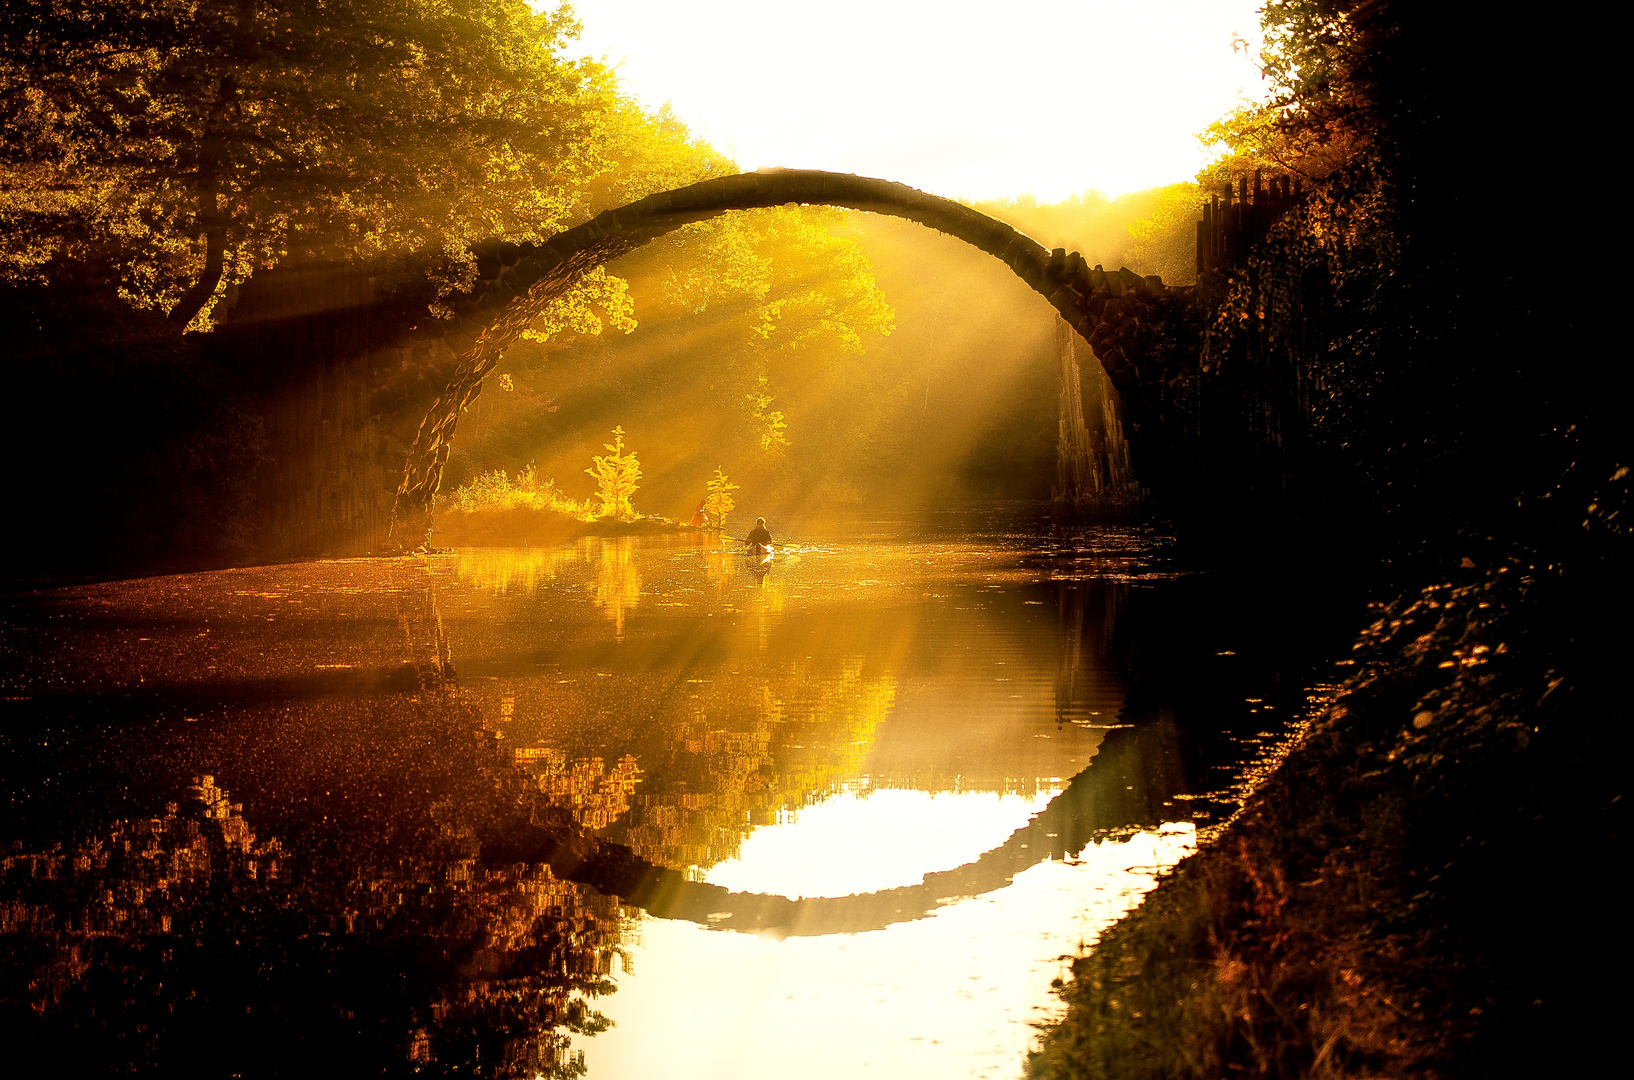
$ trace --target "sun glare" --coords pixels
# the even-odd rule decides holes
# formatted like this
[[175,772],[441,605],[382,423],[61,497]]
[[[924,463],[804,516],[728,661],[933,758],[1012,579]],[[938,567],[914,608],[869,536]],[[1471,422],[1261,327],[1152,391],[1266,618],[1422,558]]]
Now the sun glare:
[[1163,0],[1134,4],[1095,0],[1038,0],[1003,12],[991,6],[926,5],[916,0],[834,0],[819,9],[746,0],[707,0],[687,6],[652,0],[580,0],[574,5],[585,27],[575,50],[615,65],[626,88],[651,109],[669,102],[681,120],[747,169],[771,166],[819,168],[885,177],[955,198],[982,199],[1031,194],[1050,202],[1090,188],[1112,195],[1191,178],[1211,157],[1195,134],[1241,101],[1262,93],[1256,67],[1258,24],[1255,0]]

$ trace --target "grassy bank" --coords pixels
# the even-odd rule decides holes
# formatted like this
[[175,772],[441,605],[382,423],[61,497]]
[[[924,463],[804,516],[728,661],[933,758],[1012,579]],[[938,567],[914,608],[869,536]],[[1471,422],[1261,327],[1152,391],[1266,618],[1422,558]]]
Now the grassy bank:
[[621,536],[669,534],[690,529],[664,517],[625,513],[610,513],[596,506],[594,499],[575,500],[557,489],[553,480],[540,480],[531,465],[513,479],[503,469],[484,474],[440,499],[436,508],[433,538],[438,547],[546,545],[585,536]]
[[1621,977],[1629,940],[1614,887],[1622,854],[1627,698],[1618,686],[1629,638],[1620,613],[1627,596],[1627,531],[1590,521],[1579,557],[1546,564],[1511,558],[1385,606],[1356,644],[1343,693],[1318,716],[1284,763],[1215,842],[1188,860],[1077,962],[1060,993],[1068,1009],[1029,1061],[1030,1077],[1415,1076],[1571,1075],[1609,1045],[1619,995],[1603,988]]
[[610,518],[583,518],[550,510],[520,507],[512,509],[441,512],[435,518],[433,542],[437,548],[475,546],[536,546],[560,543],[583,536],[621,536],[664,535],[698,531],[664,517]]

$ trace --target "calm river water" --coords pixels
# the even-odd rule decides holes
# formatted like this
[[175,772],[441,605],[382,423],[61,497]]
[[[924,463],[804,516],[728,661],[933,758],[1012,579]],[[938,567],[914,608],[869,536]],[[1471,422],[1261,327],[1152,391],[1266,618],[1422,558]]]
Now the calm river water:
[[0,601],[5,819],[0,863],[1,1027],[12,1044],[48,1051],[65,1073],[570,1075],[582,1065],[591,1077],[1015,1077],[1067,963],[1229,813],[1313,694],[1300,593],[1176,566],[1166,537],[1147,528],[1059,528],[999,515],[835,526],[760,563],[697,538],[586,540],[551,549],[474,549],[410,559],[329,561],[24,592]]

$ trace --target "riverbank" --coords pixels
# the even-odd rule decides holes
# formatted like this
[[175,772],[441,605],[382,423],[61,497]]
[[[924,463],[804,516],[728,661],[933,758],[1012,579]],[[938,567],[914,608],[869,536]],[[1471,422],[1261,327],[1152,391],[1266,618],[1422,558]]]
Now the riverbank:
[[538,546],[556,544],[587,536],[609,537],[669,535],[692,532],[716,535],[660,516],[645,516],[628,520],[608,517],[586,520],[578,516],[545,509],[516,507],[496,510],[482,509],[471,511],[452,509],[436,515],[432,536],[436,548],[475,546]]
[[1342,665],[1351,672],[1336,700],[1322,709],[1287,758],[1215,842],[1185,861],[1135,910],[1074,963],[1071,978],[1058,989],[1068,1008],[1029,1060],[1029,1077],[1408,1076],[1569,1075],[1608,1047],[1612,1000],[1598,989],[1627,956],[1627,933],[1602,869],[1622,849],[1626,703],[1614,686],[1629,636],[1598,619],[1627,595],[1627,573],[1602,558],[1538,565],[1512,559],[1383,606]]

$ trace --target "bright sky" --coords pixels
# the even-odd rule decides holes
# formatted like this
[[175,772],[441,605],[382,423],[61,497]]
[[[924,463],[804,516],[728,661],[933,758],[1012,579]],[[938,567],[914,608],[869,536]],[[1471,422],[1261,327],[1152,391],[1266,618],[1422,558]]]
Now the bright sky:
[[[1263,94],[1256,67],[1259,0],[1027,0],[1008,6],[925,0],[832,0],[798,4],[769,0],[575,0],[585,30],[574,52],[600,57],[617,67],[626,89],[651,109],[669,102],[686,125],[748,169],[769,166],[818,168],[883,177],[949,197],[980,199],[1031,193],[1048,202],[1091,188],[1111,195],[1191,178],[1209,159],[1194,135],[1245,97]],[[1232,52],[1237,36],[1254,42],[1253,50]]]

